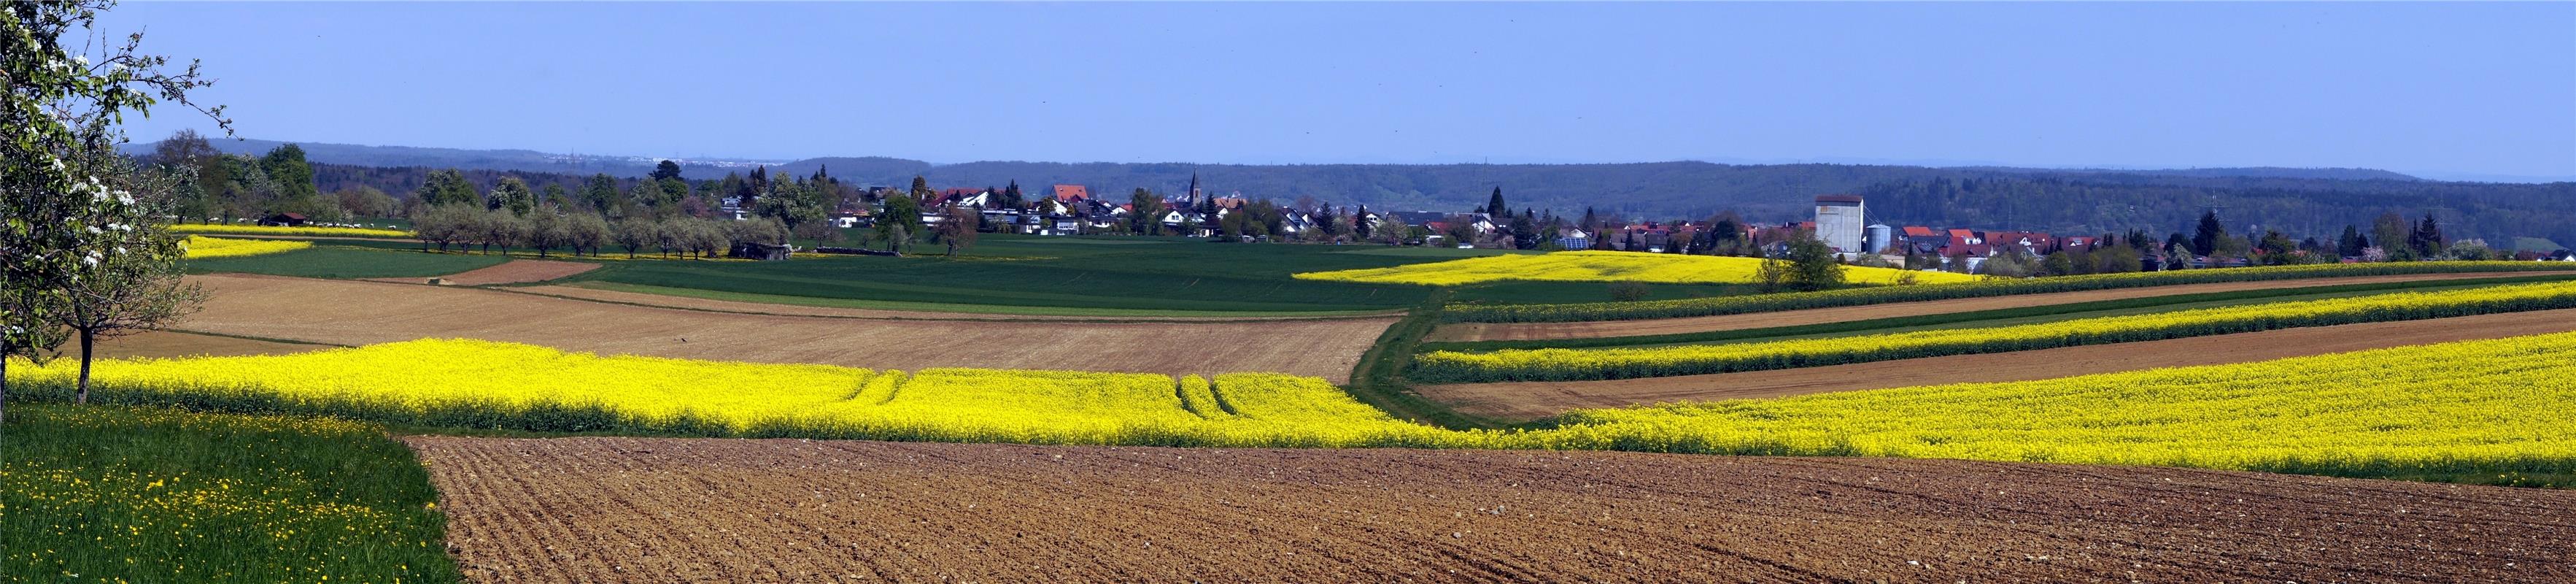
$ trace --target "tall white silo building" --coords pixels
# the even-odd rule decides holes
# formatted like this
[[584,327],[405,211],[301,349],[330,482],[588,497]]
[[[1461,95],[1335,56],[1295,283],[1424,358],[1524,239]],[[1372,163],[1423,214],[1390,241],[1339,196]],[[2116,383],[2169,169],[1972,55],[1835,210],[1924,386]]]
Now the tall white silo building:
[[1857,253],[1865,251],[1862,246],[1865,233],[1864,210],[1862,198],[1856,195],[1823,195],[1816,197],[1815,212],[1816,236],[1838,252]]

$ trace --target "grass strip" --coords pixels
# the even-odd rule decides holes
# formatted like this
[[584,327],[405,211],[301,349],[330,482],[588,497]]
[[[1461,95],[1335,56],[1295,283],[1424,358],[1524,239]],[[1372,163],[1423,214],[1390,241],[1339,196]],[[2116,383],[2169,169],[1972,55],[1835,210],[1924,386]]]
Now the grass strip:
[[2058,317],[2026,322],[1993,323],[2014,325],[2112,315],[2094,313],[2259,300],[2317,299],[2382,292],[2455,289],[2496,285],[2559,281],[2576,278],[2576,274],[2549,275],[2450,280],[2432,280],[2267,289],[2172,295],[1860,320],[1813,324],[1654,335],[1561,339],[1422,343],[1420,350],[1474,352],[1519,349],[1638,347],[1694,343],[1710,343],[1842,336],[1854,334],[1905,332],[1909,329],[1964,328],[1948,326],[1996,321]]
[[2210,283],[2388,275],[2485,272],[2576,272],[2576,264],[2557,262],[2459,261],[2429,262],[2276,266],[1990,280],[1966,283],[1887,286],[1810,292],[1652,301],[1567,304],[1491,305],[1458,305],[1446,307],[1442,316],[1445,322],[1569,322],[1674,318],[1966,298]]

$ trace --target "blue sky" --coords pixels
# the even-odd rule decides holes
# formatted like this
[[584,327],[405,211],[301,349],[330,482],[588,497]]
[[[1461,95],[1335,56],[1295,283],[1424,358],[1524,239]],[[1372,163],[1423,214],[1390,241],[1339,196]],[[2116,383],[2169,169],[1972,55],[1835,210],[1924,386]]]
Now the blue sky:
[[[322,142],[755,159],[880,155],[932,160],[1167,161],[1226,163],[1408,162],[1809,161],[2148,167],[2268,166],[2369,167],[2447,177],[2576,177],[2576,4],[1856,3],[1758,4],[718,4],[714,3],[216,4],[132,2],[114,9],[104,29],[147,29],[147,50],[202,60],[221,83],[203,96],[232,107],[243,137]],[[139,141],[202,122],[172,110],[131,128]]]

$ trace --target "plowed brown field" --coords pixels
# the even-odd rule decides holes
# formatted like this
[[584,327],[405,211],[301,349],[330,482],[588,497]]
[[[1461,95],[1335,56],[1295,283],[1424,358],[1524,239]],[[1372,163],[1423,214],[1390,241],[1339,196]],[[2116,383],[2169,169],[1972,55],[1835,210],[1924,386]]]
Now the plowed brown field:
[[[287,343],[173,331],[154,331],[99,341],[96,356],[103,359],[138,358],[166,358],[200,356],[281,355],[333,348],[329,345]],[[76,354],[77,344],[64,346],[66,353]]]
[[1828,392],[1973,382],[2012,382],[2156,368],[2237,363],[2412,345],[2576,331],[2576,308],[2411,321],[2357,324],[2029,351],[1937,357],[1765,371],[1599,381],[1486,383],[1416,386],[1417,393],[1468,414],[1503,420],[1530,420],[1554,416],[1568,410],[1669,402],[1774,397]]
[[2172,295],[2399,282],[2490,278],[2548,275],[2529,272],[2497,272],[2487,273],[2418,274],[2198,284],[1928,301],[1669,319],[1551,323],[1451,323],[1438,326],[1425,340],[1433,342],[1569,339],[1674,334],[1776,327],[2078,303]]
[[175,327],[186,330],[345,345],[460,337],[541,345],[575,351],[737,361],[826,364],[911,370],[935,367],[968,367],[1194,374],[1230,372],[1276,372],[1344,380],[1359,357],[1393,318],[1201,323],[1039,323],[1000,321],[904,321],[726,313],[605,303],[483,289],[227,274],[188,277],[211,293],[202,310]]
[[529,439],[410,437],[440,490],[450,548],[468,578],[482,582],[976,582],[1241,581],[2082,582],[2576,582],[2576,492],[2177,469],[1894,459],[1755,458],[1622,453],[1387,450],[1235,450],[808,441],[595,438]]
[[1295,320],[1325,318],[1354,318],[1350,316],[1133,316],[1021,315],[1013,314],[945,312],[831,307],[725,300],[603,289],[569,285],[546,285],[508,288],[509,291],[608,302],[736,313],[884,319],[941,320],[1077,321],[1180,322],[1209,322],[1271,320]]

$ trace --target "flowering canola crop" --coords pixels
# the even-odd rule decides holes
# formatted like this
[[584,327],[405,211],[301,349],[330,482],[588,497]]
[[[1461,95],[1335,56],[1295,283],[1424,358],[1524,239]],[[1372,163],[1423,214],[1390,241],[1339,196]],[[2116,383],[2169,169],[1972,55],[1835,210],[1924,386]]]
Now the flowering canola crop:
[[2259,304],[1996,327],[1948,329],[1846,337],[1645,348],[1501,350],[1481,353],[1438,351],[1417,355],[1413,375],[1418,379],[1447,382],[1620,379],[1807,367],[1844,363],[2152,340],[2313,326],[2407,320],[2576,307],[2576,281],[2571,281]]
[[192,259],[249,256],[271,254],[310,248],[312,242],[285,240],[253,240],[216,238],[190,235],[183,244],[186,252],[184,257]]
[[415,236],[412,232],[400,230],[364,228],[312,226],[295,227],[283,226],[200,224],[178,223],[170,226],[170,231],[176,233],[201,234],[276,235],[291,236],[406,238]]
[[1964,384],[1570,413],[1531,446],[1573,449],[1603,448],[1698,453],[1873,456],[2173,466],[2373,477],[2472,477],[2484,482],[2542,486],[2576,471],[2576,389],[2576,332],[2545,335],[2395,348],[2244,364],[2149,370],[2027,382]]
[[[1763,260],[1756,258],[1662,254],[1604,251],[1572,251],[1533,255],[1502,255],[1380,268],[1300,273],[1293,276],[1300,279],[1451,286],[1511,280],[1530,281],[1624,281],[1685,284],[1746,284],[1759,282],[1757,271]],[[1920,283],[1971,282],[1979,277],[1962,274],[1848,266],[1843,268],[1845,281],[1863,284],[1896,284],[1902,276],[1910,274]]]
[[[468,340],[425,340],[293,355],[102,362],[95,399],[215,410],[308,413],[429,425],[547,430],[680,432],[709,435],[1126,445],[1598,449],[1696,453],[1926,457],[2182,466],[2361,476],[2424,476],[2448,473],[2565,474],[2576,467],[2576,393],[2576,332],[2225,365],[2141,371],[2028,382],[1969,384],[1572,412],[1543,429],[1454,431],[1398,421],[1317,378],[1264,374],[1173,378],[1141,374],[932,368],[912,375],[827,366],[748,364],[567,353],[539,347]],[[12,366],[13,390],[42,401],[62,401],[70,370],[59,363],[40,368]]]
[[[739,363],[568,353],[544,347],[473,340],[421,340],[290,355],[108,361],[96,366],[93,398],[112,403],[157,404],[218,411],[316,413],[407,424],[556,431],[647,431],[722,436],[788,436],[1056,444],[1139,444],[1348,446],[1415,443],[1441,431],[1393,419],[1320,379],[1268,374],[1227,374],[1208,379],[1142,374],[946,368],[908,374],[832,366]],[[13,383],[28,383],[35,399],[66,392],[75,367],[58,361],[42,368],[10,367]]]

